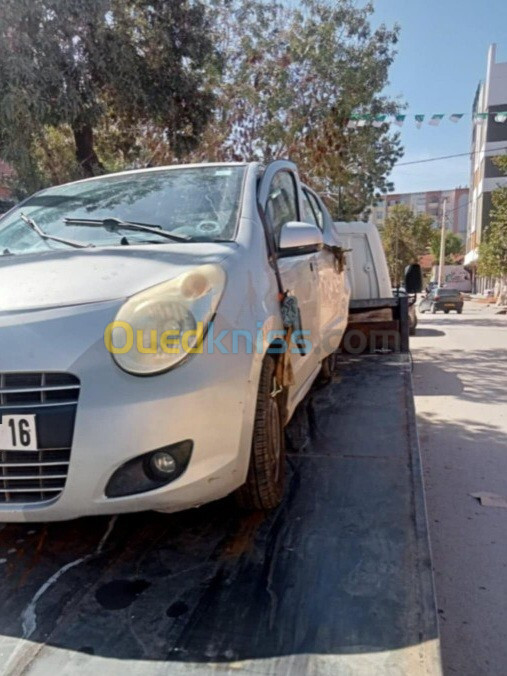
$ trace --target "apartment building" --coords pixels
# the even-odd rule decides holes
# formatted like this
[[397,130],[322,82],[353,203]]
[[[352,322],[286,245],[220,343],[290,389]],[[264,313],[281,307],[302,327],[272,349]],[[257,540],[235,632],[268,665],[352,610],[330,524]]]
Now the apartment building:
[[414,213],[419,214],[423,213],[432,217],[435,227],[440,227],[444,201],[447,202],[447,228],[461,237],[465,242],[467,227],[469,192],[468,188],[459,187],[451,190],[409,193],[389,194],[382,197],[381,201],[371,208],[369,222],[373,223],[378,227],[382,227],[391,207],[400,204],[404,204],[411,208]]
[[[507,122],[495,119],[496,115],[507,111],[507,62],[497,62],[497,48],[494,44],[489,47],[486,79],[479,84],[473,105],[474,117],[471,145],[471,184],[465,263],[470,268],[475,278],[475,290],[479,292],[492,285],[492,280],[476,278],[477,266],[479,255],[478,249],[481,239],[488,227],[491,207],[491,192],[500,186],[507,186],[507,178],[492,161],[493,156],[507,153]],[[487,119],[477,119],[475,113],[488,113]]]

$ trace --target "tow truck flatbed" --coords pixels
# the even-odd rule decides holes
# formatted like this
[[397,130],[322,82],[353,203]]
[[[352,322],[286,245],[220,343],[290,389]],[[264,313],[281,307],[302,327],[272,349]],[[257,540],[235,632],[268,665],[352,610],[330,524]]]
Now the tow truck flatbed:
[[289,441],[297,442],[298,452],[290,452],[288,485],[282,506],[271,513],[240,514],[230,498],[195,510],[170,516],[151,513],[38,525],[6,525],[0,532],[2,583],[0,590],[0,649],[2,673],[9,674],[164,674],[347,674],[386,674],[435,675],[441,673],[436,614],[409,361],[406,354],[343,356],[338,361],[330,384],[313,390],[300,407],[288,430]]

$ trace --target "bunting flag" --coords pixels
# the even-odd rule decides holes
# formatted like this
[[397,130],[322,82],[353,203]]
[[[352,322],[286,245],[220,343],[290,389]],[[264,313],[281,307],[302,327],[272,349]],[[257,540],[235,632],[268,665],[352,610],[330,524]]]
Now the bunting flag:
[[372,125],[377,128],[380,128],[385,122],[387,118],[387,115],[383,114],[385,115],[378,115],[374,116],[374,118],[372,122]]
[[[407,117],[407,114],[400,114],[390,115],[386,114],[352,113],[349,118],[346,125],[347,129],[356,129],[371,125],[376,128],[380,128],[384,125],[394,124],[402,128]],[[496,123],[507,123],[507,110],[496,112],[476,112],[472,114],[472,119],[475,123],[480,124],[486,123],[491,118]],[[438,127],[446,117],[446,113],[430,114],[418,114],[414,115],[415,123],[417,128],[421,129],[426,119],[429,126]],[[466,113],[453,113],[447,116],[450,122],[457,123],[463,119]]]
[[445,116],[444,114],[434,114],[429,121],[428,124],[432,126],[438,126]]
[[421,128],[425,118],[425,115],[423,114],[416,114],[415,117],[416,126],[419,130]]

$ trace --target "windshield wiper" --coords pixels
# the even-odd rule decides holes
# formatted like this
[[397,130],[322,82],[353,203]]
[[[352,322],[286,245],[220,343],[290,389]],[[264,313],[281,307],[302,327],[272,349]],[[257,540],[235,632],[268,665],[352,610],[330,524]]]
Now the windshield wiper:
[[68,245],[75,248],[88,248],[93,246],[92,244],[88,244],[68,239],[62,238],[45,233],[38,225],[34,219],[25,215],[24,213],[20,213],[20,217],[27,226],[44,240],[49,240],[57,242]]
[[150,225],[127,221],[122,220],[114,217],[102,219],[70,218],[64,218],[65,225],[77,225],[103,227],[107,230],[113,232],[117,230],[127,230],[145,232],[153,234],[175,241],[190,241],[191,237],[181,234],[178,235],[167,232],[160,225]]

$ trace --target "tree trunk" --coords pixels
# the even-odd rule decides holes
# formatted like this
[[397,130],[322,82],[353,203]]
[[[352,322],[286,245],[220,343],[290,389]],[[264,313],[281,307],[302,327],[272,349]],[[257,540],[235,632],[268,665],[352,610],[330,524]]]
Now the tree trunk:
[[499,292],[497,300],[497,306],[507,306],[507,275],[505,275],[499,279]]
[[104,168],[97,155],[94,148],[94,143],[93,128],[89,125],[82,125],[78,126],[74,126],[73,129],[76,151],[76,159],[82,169],[83,173],[87,176],[94,176],[103,173]]

